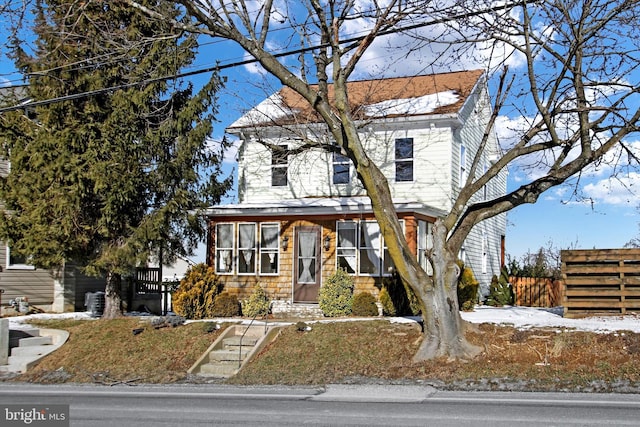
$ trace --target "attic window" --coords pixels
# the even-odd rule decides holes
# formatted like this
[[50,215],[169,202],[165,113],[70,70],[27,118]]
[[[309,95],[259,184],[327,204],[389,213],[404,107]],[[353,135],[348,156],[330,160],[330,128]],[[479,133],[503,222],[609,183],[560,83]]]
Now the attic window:
[[272,168],[271,185],[275,187],[276,186],[287,186],[288,153],[288,148],[285,144],[276,149],[272,149]]
[[402,182],[413,181],[413,138],[400,138],[395,140],[395,164],[396,168],[395,179],[398,182]]

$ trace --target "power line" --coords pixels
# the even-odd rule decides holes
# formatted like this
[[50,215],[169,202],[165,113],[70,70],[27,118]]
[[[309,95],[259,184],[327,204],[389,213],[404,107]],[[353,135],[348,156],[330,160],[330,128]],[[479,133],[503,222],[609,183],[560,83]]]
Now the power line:
[[[131,87],[142,86],[158,82],[185,78],[200,74],[208,73],[250,64],[260,62],[254,58],[225,64],[220,64],[215,66],[182,73],[113,86],[105,88],[38,101],[29,102],[28,104],[24,104],[0,108],[0,114],[6,112],[23,109],[27,106],[34,107],[60,102],[98,95],[113,91],[131,88]],[[449,22],[465,18],[477,16],[491,12],[510,9],[512,7],[521,5],[521,3],[511,3],[496,6],[473,12],[464,12],[460,14],[397,28],[387,30],[379,32],[376,37],[399,33],[425,27]],[[287,56],[305,53],[321,48],[331,47],[331,43],[323,43],[315,46],[310,46],[288,51],[271,54],[275,58],[279,58]],[[362,41],[366,36],[358,36],[339,41],[339,44],[344,44]]]

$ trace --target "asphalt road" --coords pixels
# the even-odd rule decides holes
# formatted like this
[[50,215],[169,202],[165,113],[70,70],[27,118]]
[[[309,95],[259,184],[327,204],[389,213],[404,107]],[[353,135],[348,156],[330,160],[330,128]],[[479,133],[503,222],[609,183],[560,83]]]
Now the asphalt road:
[[0,387],[0,406],[14,404],[66,404],[70,405],[70,426],[194,426],[213,425],[236,426],[476,426],[603,426],[640,426],[640,395],[622,394],[580,394],[562,393],[454,392],[439,391],[429,386],[371,386],[331,385],[322,388],[304,387],[237,387],[218,385],[109,386],[34,385],[2,383]]

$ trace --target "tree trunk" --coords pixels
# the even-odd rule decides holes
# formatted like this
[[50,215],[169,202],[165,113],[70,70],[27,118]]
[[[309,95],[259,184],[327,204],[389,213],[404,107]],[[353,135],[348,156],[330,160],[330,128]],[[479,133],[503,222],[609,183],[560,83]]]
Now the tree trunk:
[[413,359],[415,362],[441,357],[470,359],[479,354],[482,349],[468,342],[465,336],[465,324],[460,315],[457,294],[457,285],[460,269],[456,262],[456,256],[447,248],[446,241],[447,230],[439,219],[433,227],[434,244],[432,261],[433,269],[433,285],[424,287],[413,287],[422,303],[423,310],[422,315],[424,326],[424,339]]
[[107,281],[105,291],[105,309],[102,318],[105,319],[113,319],[122,316],[121,284],[121,275],[111,272],[107,272]]

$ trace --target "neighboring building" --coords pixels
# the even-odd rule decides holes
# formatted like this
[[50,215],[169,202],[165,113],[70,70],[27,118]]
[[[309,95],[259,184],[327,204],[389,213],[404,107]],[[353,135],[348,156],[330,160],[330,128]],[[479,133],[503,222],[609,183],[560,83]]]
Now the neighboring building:
[[[105,278],[99,278],[89,277],[83,274],[78,266],[71,263],[66,263],[57,271],[36,268],[28,263],[24,258],[13,255],[9,246],[0,241],[0,290],[4,291],[0,296],[3,307],[7,307],[10,300],[17,298],[26,298],[30,305],[34,305],[46,311],[62,312],[67,311],[85,311],[85,293],[103,291],[106,283]],[[25,96],[24,86],[0,87],[0,106],[21,104],[25,106],[25,113],[29,114],[28,107],[28,100]],[[0,176],[6,176],[11,168],[7,160],[0,158]]]
[[[223,279],[226,290],[246,299],[255,283],[261,284],[277,305],[317,302],[319,287],[340,266],[355,277],[356,292],[366,290],[376,294],[393,267],[368,199],[347,156],[316,149],[300,150],[298,154],[282,155],[277,146],[295,149],[310,141],[332,142],[326,127],[300,97],[287,87],[257,105],[226,130],[240,139],[238,159],[238,204],[213,206],[207,212],[209,227],[207,261]],[[387,177],[409,246],[428,272],[424,251],[429,247],[431,226],[436,218],[449,210],[470,167],[492,112],[483,71],[476,70],[433,75],[351,82],[348,90],[365,149]],[[499,274],[504,255],[505,214],[477,224],[467,238],[460,255],[486,291],[493,274]],[[491,199],[506,193],[506,173],[493,179],[472,201]],[[478,169],[480,174],[501,155],[493,134]]]

